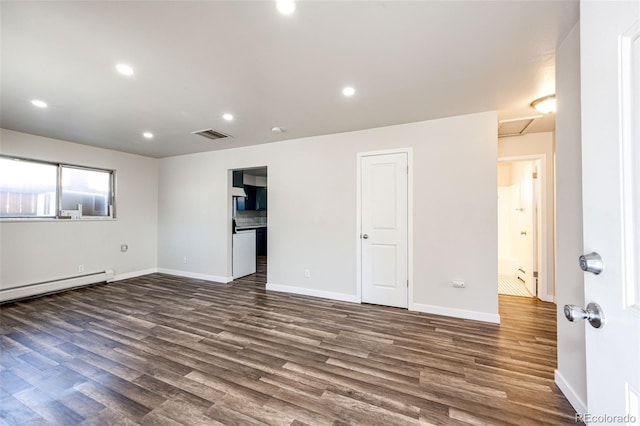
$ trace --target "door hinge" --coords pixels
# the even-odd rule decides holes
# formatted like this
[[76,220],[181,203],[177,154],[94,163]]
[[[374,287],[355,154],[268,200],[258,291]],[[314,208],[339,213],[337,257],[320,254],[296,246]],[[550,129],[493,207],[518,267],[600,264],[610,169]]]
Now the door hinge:
[[536,278],[538,278],[538,271],[534,271],[533,273],[533,277]]
[[537,172],[533,172],[532,177],[533,179],[537,179],[538,175]]

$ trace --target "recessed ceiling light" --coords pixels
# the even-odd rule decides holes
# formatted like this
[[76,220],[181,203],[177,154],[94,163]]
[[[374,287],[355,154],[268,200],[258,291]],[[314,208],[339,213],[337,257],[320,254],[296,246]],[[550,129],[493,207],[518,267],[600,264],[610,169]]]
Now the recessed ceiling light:
[[144,132],[143,135],[143,137],[147,139],[151,139],[153,138],[153,134],[150,132]]
[[35,100],[31,100],[32,105],[33,105],[40,108],[47,108],[47,103],[41,100],[33,99]]
[[126,76],[131,76],[135,73],[132,67],[126,64],[121,63],[116,65],[116,68],[119,73]]
[[227,121],[232,121],[234,117],[233,115],[229,113],[226,113],[222,115],[223,119]]
[[270,130],[275,134],[280,134],[286,131],[285,130],[285,129],[281,127],[277,126],[275,127],[274,127]]
[[344,96],[349,97],[353,96],[355,94],[355,90],[353,87],[349,86],[343,88],[342,92]]
[[546,114],[547,113],[556,112],[556,94],[546,96],[542,97],[535,100],[530,105],[538,111],[538,112]]
[[296,8],[295,2],[291,0],[278,0],[276,3],[277,8],[280,13],[284,15],[292,15]]

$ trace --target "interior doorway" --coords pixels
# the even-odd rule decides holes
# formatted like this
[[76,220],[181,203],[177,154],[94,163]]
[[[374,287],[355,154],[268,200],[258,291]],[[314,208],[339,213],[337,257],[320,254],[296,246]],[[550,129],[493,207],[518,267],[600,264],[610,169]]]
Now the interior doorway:
[[268,182],[267,167],[255,167],[250,168],[231,170],[230,180],[232,203],[231,219],[232,269],[233,280],[242,279],[246,280],[252,277],[259,277],[261,282],[266,282],[268,227]]
[[542,216],[540,210],[541,205],[540,176],[541,164],[539,159],[521,159],[523,160],[498,161],[498,271],[499,275],[498,290],[499,294],[528,297],[536,297],[540,296],[541,246],[540,220]]

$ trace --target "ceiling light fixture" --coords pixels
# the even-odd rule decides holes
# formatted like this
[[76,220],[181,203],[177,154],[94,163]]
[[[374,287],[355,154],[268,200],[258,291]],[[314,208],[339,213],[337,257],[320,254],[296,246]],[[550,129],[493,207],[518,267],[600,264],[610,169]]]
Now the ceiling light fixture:
[[229,113],[226,113],[222,115],[223,119],[227,121],[231,121],[235,118],[234,117],[233,115]]
[[47,108],[47,103],[41,100],[33,99],[35,100],[31,100],[31,104],[39,108]]
[[116,67],[117,71],[121,74],[127,76],[131,76],[135,73],[132,67],[126,64],[120,63],[116,65]]
[[154,135],[150,132],[144,132],[143,135],[144,138],[148,139],[152,139]]
[[279,0],[276,2],[276,6],[279,12],[284,15],[292,15],[296,8],[296,5],[294,1],[290,0]]
[[531,105],[534,108],[539,112],[545,114],[553,112],[556,113],[556,94],[545,96],[537,99],[532,102]]
[[355,90],[353,87],[349,86],[343,88],[342,92],[345,97],[350,97],[354,95],[355,94]]
[[275,127],[274,127],[270,130],[275,134],[280,134],[285,132],[285,129],[281,127],[277,126]]

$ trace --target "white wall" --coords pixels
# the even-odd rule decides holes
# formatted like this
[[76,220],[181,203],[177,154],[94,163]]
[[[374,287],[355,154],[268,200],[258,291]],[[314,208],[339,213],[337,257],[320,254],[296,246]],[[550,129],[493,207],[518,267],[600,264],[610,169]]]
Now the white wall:
[[[103,168],[116,170],[117,188],[117,219],[101,221],[0,221],[0,289],[5,290],[19,286],[79,275],[78,266],[84,265],[86,274],[112,268],[119,277],[146,271],[153,270],[157,267],[157,206],[158,160],[144,157],[1,129],[0,134],[0,153],[42,160]],[[120,251],[120,244],[128,244],[129,250],[125,254]]]
[[554,301],[555,291],[555,272],[554,268],[555,262],[555,248],[554,203],[555,198],[554,189],[554,152],[555,150],[554,135],[551,131],[545,133],[534,133],[520,136],[500,138],[498,144],[498,158],[520,157],[524,156],[539,155],[544,156],[545,162],[545,170],[546,186],[545,190],[546,200],[546,255],[543,260],[546,265],[546,272],[545,276],[540,276],[545,280],[548,293],[539,295],[541,299],[549,301]]
[[583,250],[581,142],[580,49],[580,25],[576,25],[557,49],[556,68],[556,84],[559,109],[556,115],[556,120],[557,210],[556,214],[557,228],[557,245],[556,263],[558,322],[557,326],[558,362],[556,381],[577,411],[586,413],[586,379],[585,334],[583,325],[570,323],[563,317],[563,304],[582,304],[584,300],[584,276],[578,265],[578,258]]
[[[413,299],[414,309],[436,311],[451,315],[468,316],[497,321],[497,238],[496,173],[497,119],[495,111],[458,117],[204,153],[160,159],[159,216],[159,268],[163,270],[215,280],[228,280],[231,275],[230,248],[230,198],[228,194],[229,170],[268,166],[269,179],[268,260],[268,282],[272,285],[285,286],[299,292],[353,299],[356,294],[356,154],[360,152],[407,147],[413,147],[414,205],[414,252]],[[467,289],[454,289],[450,282],[455,279],[465,279]],[[304,278],[304,269],[311,269],[311,278]]]

